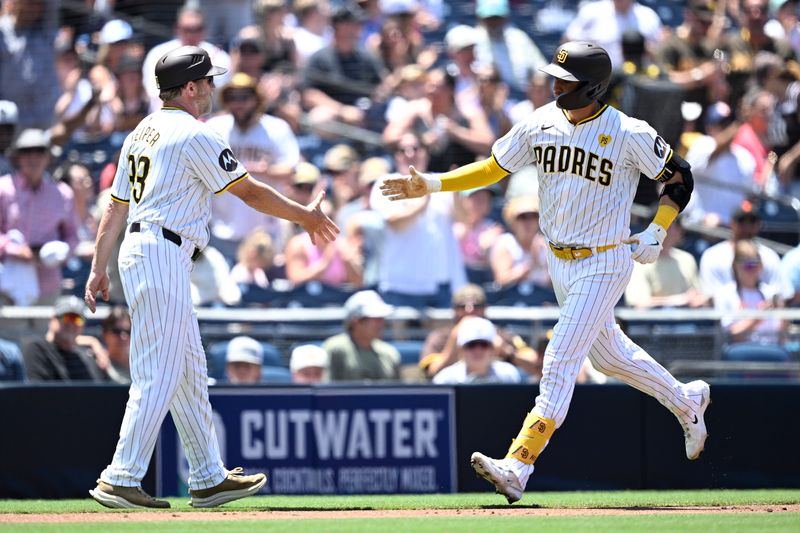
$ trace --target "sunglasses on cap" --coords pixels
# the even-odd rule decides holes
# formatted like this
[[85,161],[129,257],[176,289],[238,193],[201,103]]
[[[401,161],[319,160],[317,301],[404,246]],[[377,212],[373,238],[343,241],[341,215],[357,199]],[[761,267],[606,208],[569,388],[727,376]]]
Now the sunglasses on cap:
[[491,348],[492,344],[488,341],[484,340],[473,340],[463,345],[463,348],[468,350],[477,349],[487,349]]
[[65,324],[69,324],[79,326],[83,326],[85,323],[85,319],[81,315],[74,313],[67,313],[59,317],[60,321]]
[[539,218],[539,214],[535,212],[524,212],[519,214],[515,217],[516,219],[517,220],[532,220],[537,219]]

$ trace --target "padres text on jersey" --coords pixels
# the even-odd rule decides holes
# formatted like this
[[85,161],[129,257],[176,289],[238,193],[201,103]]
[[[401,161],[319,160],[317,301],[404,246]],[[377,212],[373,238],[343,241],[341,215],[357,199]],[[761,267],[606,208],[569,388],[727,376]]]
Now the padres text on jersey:
[[612,107],[604,105],[592,116],[577,123],[572,123],[563,110],[551,103],[533,112],[527,120],[518,124],[506,135],[495,142],[492,151],[499,165],[511,173],[529,164],[535,164],[539,174],[540,220],[542,232],[551,242],[562,245],[599,246],[618,243],[629,236],[630,206],[636,191],[640,173],[655,179],[659,178],[670,153],[669,147],[647,123],[629,117]]

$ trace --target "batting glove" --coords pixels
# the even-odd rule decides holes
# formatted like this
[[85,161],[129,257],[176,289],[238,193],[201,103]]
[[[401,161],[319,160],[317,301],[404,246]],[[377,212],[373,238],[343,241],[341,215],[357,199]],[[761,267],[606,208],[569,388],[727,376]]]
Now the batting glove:
[[654,263],[658,258],[663,247],[662,244],[666,234],[666,230],[661,226],[652,222],[647,229],[630,237],[625,243],[631,244],[632,258],[636,261],[643,264]]

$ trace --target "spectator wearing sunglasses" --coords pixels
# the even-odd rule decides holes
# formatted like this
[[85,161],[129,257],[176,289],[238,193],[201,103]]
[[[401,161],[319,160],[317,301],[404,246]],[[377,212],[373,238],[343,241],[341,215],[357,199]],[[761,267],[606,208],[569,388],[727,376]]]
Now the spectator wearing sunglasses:
[[[458,336],[462,327],[468,327],[473,317],[485,318],[487,300],[485,292],[479,285],[469,283],[465,285],[455,292],[452,301],[453,323],[433,330],[428,335],[423,346],[419,366],[429,379],[434,376],[442,369],[459,361]],[[536,351],[532,348],[518,335],[503,329],[497,329],[494,339],[495,346],[494,355],[503,361],[513,364],[529,375],[540,374],[541,361]]]
[[129,361],[131,326],[131,320],[126,308],[122,306],[114,306],[110,311],[108,316],[101,323],[102,339],[106,349],[108,360],[106,371],[110,381],[121,384],[131,384]]
[[520,196],[510,199],[503,210],[503,219],[509,231],[499,237],[490,252],[490,262],[495,281],[500,285],[509,286],[524,282],[530,282],[547,287],[552,285],[547,268],[547,247],[546,240],[540,231],[539,220],[539,204],[537,196]]
[[715,298],[715,308],[722,313],[721,324],[731,342],[756,342],[768,344],[780,344],[788,326],[787,322],[774,318],[738,318],[734,316],[737,311],[748,309],[768,310],[784,307],[784,301],[780,294],[780,287],[768,282],[764,275],[764,269],[757,245],[753,240],[740,240],[735,243],[732,268],[733,282],[726,284]]
[[472,316],[464,319],[460,325],[457,337],[457,341],[460,357],[459,361],[441,370],[433,379],[434,384],[497,383],[518,383],[522,380],[519,372],[512,364],[496,359],[496,344],[497,330],[489,320],[481,317]]
[[[732,238],[713,245],[705,250],[700,259],[700,276],[702,288],[709,297],[716,298],[723,287],[734,280],[732,266],[735,246],[738,241],[753,239],[757,236],[761,228],[761,219],[758,206],[749,201],[744,201],[733,213],[731,217]],[[764,281],[772,285],[780,288],[780,294],[782,298],[791,298],[794,292],[792,286],[785,278],[781,268],[779,255],[770,248],[762,244],[757,244],[758,253],[762,264]]]
[[78,344],[78,337],[82,334],[85,321],[85,306],[82,300],[74,296],[66,296],[58,299],[54,306],[54,311],[44,338],[31,339],[23,343],[23,356],[28,380],[32,382],[53,381],[104,381],[104,376],[89,351]]

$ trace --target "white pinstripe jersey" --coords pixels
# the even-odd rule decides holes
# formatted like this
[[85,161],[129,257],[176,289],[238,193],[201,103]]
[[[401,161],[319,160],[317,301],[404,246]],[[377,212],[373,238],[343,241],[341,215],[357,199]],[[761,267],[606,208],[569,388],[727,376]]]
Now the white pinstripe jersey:
[[539,175],[540,225],[543,234],[552,242],[560,245],[593,247],[619,243],[630,235],[630,209],[641,173],[660,182],[664,174],[664,166],[671,153],[670,147],[646,122],[629,117],[615,108],[604,105],[592,116],[574,125],[567,117],[566,113],[553,102],[534,111],[528,119],[517,124],[503,137],[495,142],[492,152],[499,165],[510,173],[530,164],[536,164]]
[[247,176],[247,171],[235,158],[230,148],[220,135],[185,111],[167,106],[147,116],[126,139],[123,145],[112,189],[112,198],[117,201],[130,204],[128,223],[149,222],[168,229],[191,241],[200,248],[205,247],[210,237],[208,225],[211,212],[211,193],[220,194]]

